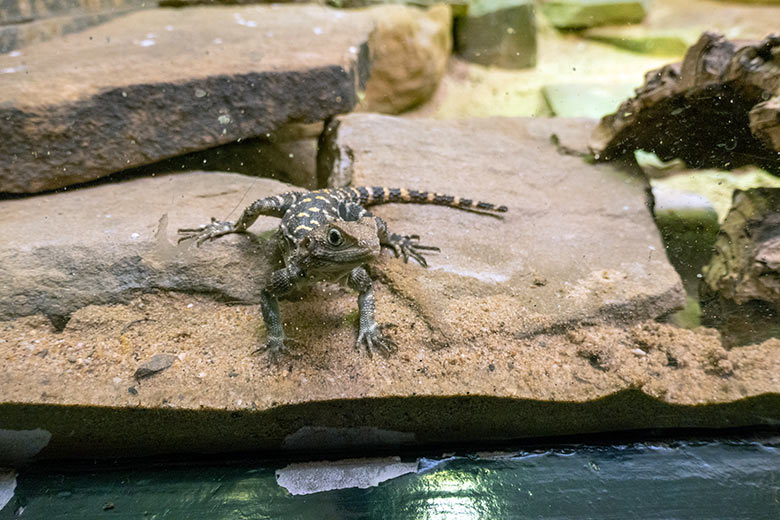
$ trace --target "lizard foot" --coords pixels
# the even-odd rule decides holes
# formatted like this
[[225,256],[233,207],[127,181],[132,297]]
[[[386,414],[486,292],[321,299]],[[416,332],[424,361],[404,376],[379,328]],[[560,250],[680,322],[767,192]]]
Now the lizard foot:
[[394,234],[391,238],[390,244],[385,247],[392,249],[397,257],[403,258],[404,262],[408,263],[409,258],[414,258],[422,267],[427,267],[427,262],[422,255],[422,251],[441,251],[438,247],[419,244],[419,235],[400,236]]
[[384,357],[388,357],[391,354],[397,351],[397,345],[392,339],[382,334],[380,326],[376,322],[366,327],[361,327],[356,343],[356,347],[359,351],[364,344],[370,357],[372,357],[374,350]]
[[198,247],[204,242],[227,234],[236,232],[235,226],[232,222],[219,221],[212,217],[210,223],[196,228],[182,228],[178,229],[179,238],[178,243],[191,239],[195,239]]
[[295,358],[300,357],[300,355],[292,353],[288,345],[295,347],[299,346],[299,342],[291,338],[283,336],[281,337],[269,336],[264,346],[258,348],[251,353],[256,354],[263,352],[268,352],[269,361],[272,365],[277,364],[282,356],[289,355]]

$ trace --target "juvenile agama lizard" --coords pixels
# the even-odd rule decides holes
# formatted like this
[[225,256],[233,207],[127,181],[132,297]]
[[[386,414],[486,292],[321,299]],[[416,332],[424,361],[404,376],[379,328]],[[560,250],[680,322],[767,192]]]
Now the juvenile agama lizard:
[[227,234],[244,232],[262,215],[282,218],[276,235],[285,266],[273,272],[260,294],[261,311],[267,330],[266,347],[273,362],[285,348],[286,339],[279,310],[278,298],[305,284],[321,281],[345,281],[349,287],[358,292],[359,328],[356,347],[366,346],[369,356],[374,350],[386,356],[397,349],[393,340],[383,335],[375,319],[375,298],[370,277],[364,266],[379,255],[383,247],[389,249],[406,262],[410,258],[427,267],[422,251],[439,251],[437,247],[420,245],[418,235],[404,236],[389,232],[383,219],[372,214],[364,207],[391,202],[433,204],[481,212],[507,212],[507,207],[433,192],[381,187],[349,187],[306,192],[289,192],[257,200],[245,209],[236,223],[211,219],[210,223],[199,227],[179,229],[180,241],[194,239],[198,247],[204,242]]

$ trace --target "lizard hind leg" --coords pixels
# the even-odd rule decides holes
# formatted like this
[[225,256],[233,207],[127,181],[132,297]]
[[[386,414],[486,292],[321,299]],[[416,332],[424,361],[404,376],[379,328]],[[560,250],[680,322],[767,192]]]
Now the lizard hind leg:
[[374,318],[376,301],[374,294],[372,281],[364,267],[360,266],[353,269],[348,278],[348,285],[359,293],[358,300],[360,326],[356,344],[356,348],[360,349],[365,346],[370,357],[374,351],[386,357],[397,351],[397,345],[392,339],[382,334],[381,328]]

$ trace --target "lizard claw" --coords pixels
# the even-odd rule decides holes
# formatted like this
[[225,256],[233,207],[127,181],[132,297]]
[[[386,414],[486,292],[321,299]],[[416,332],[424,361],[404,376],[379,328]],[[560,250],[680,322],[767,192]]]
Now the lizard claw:
[[438,247],[419,244],[420,235],[411,235],[407,236],[393,235],[390,242],[386,247],[392,249],[396,257],[402,258],[406,264],[411,257],[418,262],[422,267],[427,267],[427,262],[422,254],[422,251],[441,251]]
[[291,353],[287,345],[299,346],[299,342],[297,340],[287,337],[273,337],[269,336],[265,344],[252,352],[252,354],[257,354],[266,351],[268,352],[269,359],[269,363],[273,365],[277,364],[283,355],[290,355],[296,358],[300,357],[300,355]]
[[212,217],[210,223],[196,228],[182,228],[178,229],[179,238],[177,243],[187,240],[196,239],[196,246],[198,247],[205,241],[214,239],[227,234],[236,232],[234,224],[230,222],[223,221],[219,221]]
[[361,327],[356,343],[356,347],[359,351],[364,344],[370,357],[372,357],[374,350],[384,357],[386,357],[397,351],[397,345],[392,339],[382,334],[380,327],[376,322],[366,328]]

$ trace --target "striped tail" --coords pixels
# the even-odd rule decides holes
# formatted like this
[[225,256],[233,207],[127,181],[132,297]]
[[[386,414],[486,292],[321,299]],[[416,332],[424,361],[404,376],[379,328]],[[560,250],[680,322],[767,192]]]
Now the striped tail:
[[345,187],[341,189],[348,193],[352,199],[364,206],[368,206],[389,203],[411,203],[440,205],[462,209],[501,213],[509,211],[507,207],[503,205],[497,206],[491,203],[485,202],[434,192],[400,188],[393,188],[374,186]]

